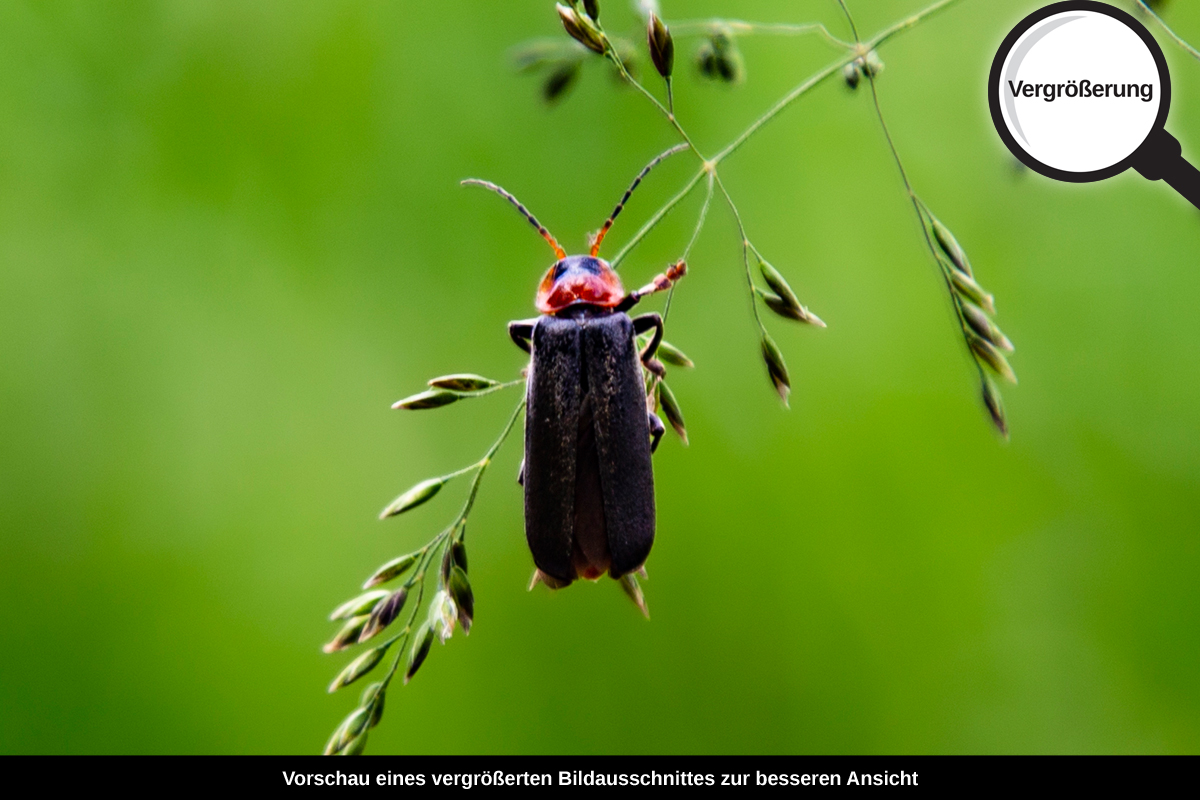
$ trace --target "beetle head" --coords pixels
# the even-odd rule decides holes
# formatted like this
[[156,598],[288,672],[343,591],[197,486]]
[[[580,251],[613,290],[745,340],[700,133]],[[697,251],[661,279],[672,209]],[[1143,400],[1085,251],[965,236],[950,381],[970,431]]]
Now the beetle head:
[[562,258],[550,267],[540,283],[535,302],[538,311],[545,314],[556,314],[574,305],[589,305],[604,308],[613,308],[621,302],[625,293],[619,277],[606,261],[597,257],[586,255],[575,255]]
[[510,193],[493,183],[476,179],[465,179],[461,184],[482,186],[504,197],[528,220],[555,252],[558,259],[545,275],[539,286],[535,302],[537,309],[543,314],[558,314],[571,307],[586,305],[601,308],[614,309],[627,299],[620,280],[610,265],[598,256],[602,242],[633,192],[647,174],[664,159],[687,148],[689,144],[679,144],[660,154],[642,169],[594,238],[588,255],[568,256],[547,229]]

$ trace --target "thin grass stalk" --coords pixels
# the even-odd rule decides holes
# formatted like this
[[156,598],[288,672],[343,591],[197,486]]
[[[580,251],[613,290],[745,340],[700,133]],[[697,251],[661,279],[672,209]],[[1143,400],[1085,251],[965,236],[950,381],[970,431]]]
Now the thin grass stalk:
[[1200,52],[1179,35],[1164,21],[1160,15],[1156,12],[1143,0],[1135,0],[1136,5],[1140,7],[1144,12],[1150,16],[1161,26],[1165,33],[1194,58],[1200,61]]

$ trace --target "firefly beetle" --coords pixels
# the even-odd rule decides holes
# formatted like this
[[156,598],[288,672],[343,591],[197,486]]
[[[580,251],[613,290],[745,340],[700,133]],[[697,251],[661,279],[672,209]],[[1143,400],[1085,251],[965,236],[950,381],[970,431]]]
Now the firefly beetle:
[[[607,571],[615,580],[642,569],[655,536],[655,506],[651,457],[665,429],[650,407],[641,367],[661,375],[662,365],[653,358],[663,336],[663,321],[656,312],[631,318],[627,313],[643,296],[670,288],[687,271],[684,262],[677,262],[641,289],[626,294],[617,273],[598,255],[601,243],[641,180],[662,160],[684,148],[677,146],[656,157],[639,173],[592,242],[589,254],[568,256],[548,230],[511,194],[493,183],[472,179],[462,183],[491,189],[512,203],[552,247],[557,257],[540,282],[534,303],[541,316],[508,324],[512,341],[531,355],[527,378],[524,458],[518,479],[524,489],[526,538],[536,566],[533,583],[542,582],[555,589],[565,587],[578,578],[597,580]],[[639,351],[636,336],[654,331],[647,345]]]

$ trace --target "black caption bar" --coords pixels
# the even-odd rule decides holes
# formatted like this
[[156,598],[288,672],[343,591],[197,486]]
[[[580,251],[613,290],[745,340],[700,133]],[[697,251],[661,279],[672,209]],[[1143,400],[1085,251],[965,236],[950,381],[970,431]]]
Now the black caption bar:
[[801,792],[839,793],[868,791],[878,793],[992,789],[1136,789],[1143,792],[1188,782],[1200,766],[1199,757],[925,756],[371,756],[355,758],[325,758],[310,756],[164,756],[40,757],[10,756],[3,759],[9,775],[42,774],[50,761],[80,761],[77,765],[53,765],[56,789],[120,788],[149,782],[215,791],[270,789],[276,792],[304,794],[352,791],[359,793],[488,793],[513,789],[531,793],[589,791],[621,792],[681,788],[708,793],[752,792],[776,797]]

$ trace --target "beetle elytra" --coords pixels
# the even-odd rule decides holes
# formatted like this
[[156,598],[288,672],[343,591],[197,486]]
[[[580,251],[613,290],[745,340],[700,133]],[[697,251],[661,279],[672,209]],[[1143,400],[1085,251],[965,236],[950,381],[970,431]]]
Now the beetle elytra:
[[[593,241],[589,254],[568,256],[555,239],[515,197],[495,184],[472,179],[463,183],[492,189],[513,204],[552,246],[557,256],[540,283],[534,303],[541,316],[508,324],[512,340],[531,355],[527,376],[524,460],[518,480],[524,486],[526,538],[536,566],[534,581],[559,589],[579,578],[597,580],[606,572],[616,580],[642,569],[655,537],[655,505],[651,457],[665,429],[649,405],[643,368],[660,375],[663,367],[653,358],[663,334],[663,321],[656,312],[631,318],[627,313],[643,296],[670,288],[687,270],[680,260],[641,289],[626,294],[616,273],[598,254],[603,239],[635,189],[652,167],[684,147],[678,145],[655,158],[639,173]],[[647,345],[639,350],[636,336],[653,332]]]

